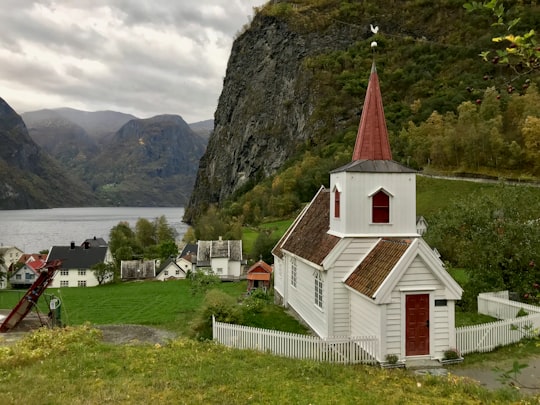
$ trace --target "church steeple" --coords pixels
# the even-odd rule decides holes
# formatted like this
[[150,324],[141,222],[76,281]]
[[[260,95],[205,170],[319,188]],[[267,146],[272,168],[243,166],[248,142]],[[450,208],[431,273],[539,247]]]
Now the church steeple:
[[379,83],[375,62],[373,62],[372,68],[357,136],[352,158],[353,162],[359,160],[392,160],[392,156],[389,142],[389,138],[385,119],[381,93]]

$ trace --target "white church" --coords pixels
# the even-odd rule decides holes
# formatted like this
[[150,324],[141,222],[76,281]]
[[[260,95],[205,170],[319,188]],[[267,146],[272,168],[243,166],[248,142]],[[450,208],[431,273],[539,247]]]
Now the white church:
[[416,172],[392,159],[377,71],[373,64],[351,163],[330,172],[330,189],[322,187],[293,223],[273,250],[274,258],[274,285],[276,302],[291,309],[320,337],[349,336],[377,336],[379,340],[376,359],[381,362],[390,354],[398,355],[399,360],[428,359],[442,359],[445,350],[455,347],[455,302],[461,298],[462,289],[447,272],[439,258],[416,230]]

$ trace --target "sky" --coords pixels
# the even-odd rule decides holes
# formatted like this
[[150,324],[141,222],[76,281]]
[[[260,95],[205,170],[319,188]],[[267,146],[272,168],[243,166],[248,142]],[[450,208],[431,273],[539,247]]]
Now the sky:
[[264,4],[265,0],[9,0],[2,0],[0,20],[0,95],[18,114],[48,108],[68,107],[88,111],[110,110],[133,114],[141,119],[161,114],[178,114],[188,123],[212,119],[216,109],[233,40],[252,19],[253,7]]

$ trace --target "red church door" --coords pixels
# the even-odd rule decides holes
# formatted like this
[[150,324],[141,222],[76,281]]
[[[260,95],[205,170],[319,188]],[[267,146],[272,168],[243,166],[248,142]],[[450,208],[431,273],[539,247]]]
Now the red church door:
[[406,356],[426,355],[429,354],[429,294],[420,294],[416,295],[406,295]]

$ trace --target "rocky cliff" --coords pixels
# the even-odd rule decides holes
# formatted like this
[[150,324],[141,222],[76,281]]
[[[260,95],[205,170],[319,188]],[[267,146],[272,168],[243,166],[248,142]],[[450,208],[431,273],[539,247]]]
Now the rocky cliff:
[[297,152],[299,146],[309,141],[317,127],[317,122],[309,122],[315,106],[317,96],[312,73],[305,65],[306,58],[319,53],[348,47],[361,37],[369,35],[363,28],[350,25],[335,25],[324,31],[303,33],[290,29],[286,21],[258,14],[254,19],[250,29],[237,38],[233,45],[220,98],[214,119],[214,131],[209,141],[206,152],[200,161],[196,184],[184,217],[189,223],[211,204],[220,204],[233,193],[247,183],[257,181],[274,173]]
[[32,140],[22,119],[4,100],[0,98],[0,162],[0,209],[17,209],[79,206],[95,204],[97,200],[91,194],[87,187],[71,177]]

